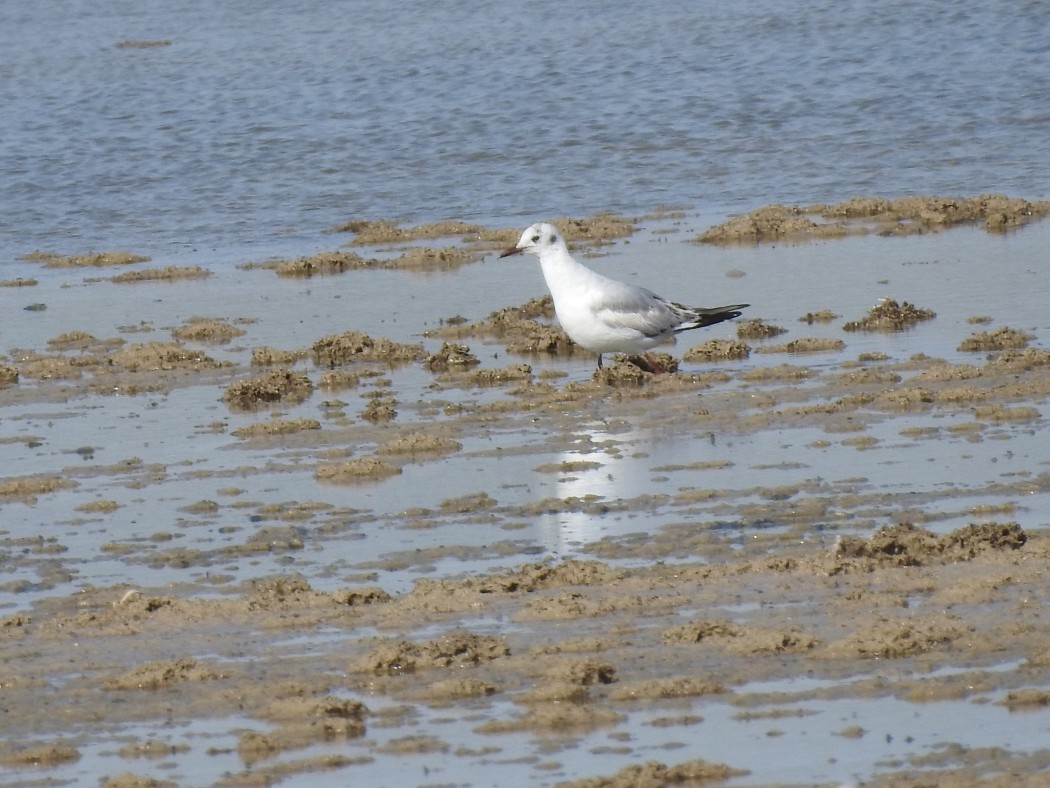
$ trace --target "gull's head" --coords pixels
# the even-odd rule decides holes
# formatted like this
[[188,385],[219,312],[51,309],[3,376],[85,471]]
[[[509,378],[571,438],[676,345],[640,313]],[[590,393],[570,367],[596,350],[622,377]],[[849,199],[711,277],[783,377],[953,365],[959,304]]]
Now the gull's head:
[[500,256],[501,258],[517,254],[526,253],[540,256],[547,250],[564,246],[564,241],[561,234],[556,227],[548,223],[537,223],[528,227],[522,234],[517,244],[505,250]]

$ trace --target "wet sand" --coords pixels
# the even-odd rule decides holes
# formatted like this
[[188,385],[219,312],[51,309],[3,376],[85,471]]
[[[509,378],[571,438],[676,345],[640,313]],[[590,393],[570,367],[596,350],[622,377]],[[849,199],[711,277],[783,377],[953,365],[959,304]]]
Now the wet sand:
[[[1042,606],[1047,556],[1044,404],[1050,390],[1050,357],[1039,330],[1004,297],[953,305],[940,288],[952,254],[871,276],[930,276],[887,301],[828,287],[810,304],[758,303],[737,323],[684,336],[669,348],[678,371],[654,376],[621,359],[601,370],[554,325],[541,283],[516,301],[491,253],[517,232],[454,223],[402,229],[388,222],[348,221],[349,246],[298,260],[249,261],[232,273],[130,253],[35,253],[8,293],[23,303],[0,358],[0,447],[9,461],[0,482],[4,575],[0,630],[4,784],[206,784],[564,784],[573,786],[695,784],[1036,785],[1050,762],[1050,638]],[[806,260],[862,234],[872,250],[911,233],[1044,234],[1045,203],[984,197],[917,201],[859,201],[787,213],[828,217],[844,232],[799,223],[772,271],[759,261],[704,276],[730,300],[805,270]],[[637,220],[608,216],[559,221],[579,254],[603,255],[595,267],[685,253],[710,261],[751,236],[693,232],[687,212],[665,209]],[[440,291],[474,266],[481,284],[461,315]],[[1034,257],[1001,274],[1003,294],[1023,292]],[[407,307],[371,310],[393,282]],[[121,288],[135,322],[106,309]]]

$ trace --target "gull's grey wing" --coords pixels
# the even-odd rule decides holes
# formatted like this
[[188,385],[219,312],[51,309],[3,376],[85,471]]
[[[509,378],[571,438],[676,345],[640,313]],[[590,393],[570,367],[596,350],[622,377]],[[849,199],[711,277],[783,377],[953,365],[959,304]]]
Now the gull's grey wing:
[[673,331],[677,326],[690,317],[688,313],[683,314],[670,303],[648,290],[619,282],[615,282],[616,287],[604,287],[600,297],[592,300],[591,309],[596,319],[615,329],[619,328],[636,331],[648,337],[657,337]]

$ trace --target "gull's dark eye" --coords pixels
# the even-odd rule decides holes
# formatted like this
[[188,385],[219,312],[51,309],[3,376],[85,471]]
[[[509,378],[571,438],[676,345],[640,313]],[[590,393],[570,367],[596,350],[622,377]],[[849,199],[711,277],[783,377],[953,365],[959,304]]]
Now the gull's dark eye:
[[531,240],[534,243],[539,241],[540,237],[538,234],[532,237]]
[[553,234],[552,233],[549,240],[552,244],[557,242],[557,236]]

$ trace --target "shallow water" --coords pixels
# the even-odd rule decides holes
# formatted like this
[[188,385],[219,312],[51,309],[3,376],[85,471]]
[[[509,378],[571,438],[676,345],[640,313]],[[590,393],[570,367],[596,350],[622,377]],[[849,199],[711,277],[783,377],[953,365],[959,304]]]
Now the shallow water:
[[[335,433],[322,448],[293,439],[276,445],[234,439],[230,431],[259,420],[261,414],[232,411],[221,400],[221,385],[245,373],[214,372],[215,385],[178,386],[150,393],[84,397],[73,380],[38,402],[31,392],[56,390],[53,383],[26,381],[18,388],[30,400],[0,407],[8,442],[0,443],[0,461],[21,475],[58,474],[78,481],[79,487],[4,506],[6,532],[16,538],[55,537],[67,550],[59,557],[44,551],[35,571],[48,577],[37,592],[48,594],[86,584],[181,582],[223,583],[278,571],[299,571],[324,588],[366,572],[391,593],[405,592],[419,573],[441,575],[504,566],[511,555],[577,555],[685,522],[720,524],[743,540],[749,528],[778,528],[776,511],[761,514],[775,488],[784,487],[795,502],[849,494],[858,500],[827,515],[836,533],[916,517],[943,531],[966,523],[973,507],[1004,507],[1025,526],[1040,527],[1046,506],[1043,418],[976,429],[969,409],[915,414],[868,414],[866,423],[841,433],[803,423],[773,430],[681,428],[680,414],[719,402],[719,391],[651,400],[626,417],[615,400],[597,401],[584,412],[549,421],[514,413],[460,435],[462,450],[437,462],[408,462],[395,478],[347,486],[318,482],[312,472],[326,453],[369,453],[383,438],[383,431]],[[979,329],[967,320],[978,313],[1006,318],[994,321],[1043,336],[1048,322],[1040,300],[1017,296],[1036,287],[1050,226],[1043,224],[1003,237],[971,228],[908,238],[861,237],[816,244],[715,249],[682,242],[692,235],[691,218],[678,233],[643,232],[591,262],[602,270],[696,302],[751,300],[749,313],[790,330],[786,336],[844,337],[845,350],[797,356],[755,353],[745,362],[692,366],[699,373],[721,368],[732,375],[789,362],[811,370],[811,380],[786,384],[728,381],[725,393],[751,391],[755,406],[743,417],[814,396],[842,363],[878,351],[899,362],[919,352],[955,363],[979,363],[983,355],[958,351],[959,342]],[[464,313],[470,320],[543,291],[537,266],[491,258],[458,271],[439,274],[365,271],[308,281],[281,279],[268,272],[219,268],[211,280],[118,285],[71,270],[49,271],[30,297],[49,306],[43,313],[18,310],[4,333],[11,347],[45,348],[47,339],[74,328],[109,338],[130,324],[149,331],[125,335],[129,341],[155,341],[196,313],[250,317],[245,336],[208,353],[243,364],[255,346],[304,347],[319,336],[351,327],[436,350],[441,341],[423,336],[445,316]],[[414,365],[385,372],[400,403],[396,426],[431,423],[448,403],[490,404],[506,397],[504,388],[439,390],[426,372]],[[323,502],[325,509],[286,520],[306,549],[182,562],[160,558],[168,550],[237,550],[259,527],[284,525],[262,511],[265,506],[296,507],[301,502]],[[938,312],[936,319],[899,334],[844,333],[841,323],[859,317],[881,297],[912,299]],[[283,415],[317,418],[335,428],[324,402],[336,399],[353,419],[372,388],[331,393],[318,391],[300,405],[282,404]],[[531,358],[535,368],[562,371],[560,384],[589,380],[593,362],[584,356],[568,360]],[[484,493],[492,500],[487,522],[441,510],[442,502]],[[37,582],[31,560],[14,568],[12,577],[33,584],[3,601],[10,610],[31,603]],[[511,363],[500,345],[481,342],[473,346],[486,367]],[[801,325],[797,317],[832,305],[842,316],[830,324]],[[538,501],[575,499],[606,505],[598,516],[591,506],[545,511]],[[101,515],[76,511],[97,498],[116,501],[121,508]],[[405,306],[397,310],[381,308],[393,282]],[[716,492],[706,501],[688,497],[699,486]],[[557,473],[557,463],[594,463]],[[215,502],[214,509],[193,510],[200,501]]]
[[[4,264],[37,247],[66,253],[127,246],[163,258],[180,253],[228,259],[228,252],[265,255],[325,244],[323,230],[352,217],[395,218],[413,222],[450,218],[519,224],[543,216],[610,210],[645,212],[658,203],[691,204],[708,222],[773,201],[834,201],[858,194],[1007,192],[1030,198],[1050,196],[1047,95],[1050,91],[1050,11],[1044,3],[954,2],[949,8],[900,2],[869,4],[755,2],[742,7],[677,0],[641,10],[633,3],[532,4],[410,3],[396,8],[368,2],[227,2],[215,7],[192,2],[63,3],[47,1],[1,8],[0,123],[0,255]],[[122,48],[117,43],[160,40],[170,45]]]
[[[415,754],[400,758],[381,757],[351,767],[354,781],[375,786],[442,784],[444,780],[460,780],[465,771],[490,777],[473,780],[472,785],[551,785],[565,777],[564,761],[571,761],[573,773],[608,771],[645,760],[672,760],[677,756],[705,755],[708,759],[751,763],[751,774],[729,781],[735,786],[831,784],[848,786],[863,780],[875,767],[911,756],[928,757],[947,752],[960,740],[976,746],[1035,751],[1044,745],[1048,727],[1044,714],[1036,714],[1029,725],[1017,725],[1016,717],[1005,709],[985,706],[979,715],[958,714],[958,703],[927,703],[919,705],[892,698],[792,703],[789,699],[778,707],[789,714],[773,719],[740,720],[740,709],[724,703],[705,703],[702,722],[690,718],[687,708],[633,713],[625,725],[633,732],[628,740],[605,729],[567,740],[559,736],[539,737],[543,757],[535,757],[536,738],[528,734],[505,734],[499,737],[500,751],[483,755],[486,740],[470,732],[480,719],[500,713],[480,703],[477,709],[433,709],[417,723],[440,737],[449,749]],[[195,725],[192,732],[166,726],[139,729],[138,734],[153,741],[198,743],[215,751],[209,759],[156,771],[161,777],[199,785],[209,784],[239,769],[235,739],[224,726]],[[403,736],[397,727],[373,731],[365,742],[315,745],[308,755],[347,755],[368,758]],[[111,767],[112,752],[88,750],[74,772],[84,780]],[[281,786],[315,786],[326,782],[323,775],[292,776],[281,780]],[[861,736],[843,735],[842,730],[861,725],[867,730]],[[822,742],[822,755],[814,757],[813,742]],[[779,689],[791,693],[790,682],[780,682]],[[762,747],[762,758],[753,758],[755,747]],[[253,727],[246,718],[242,727]]]

